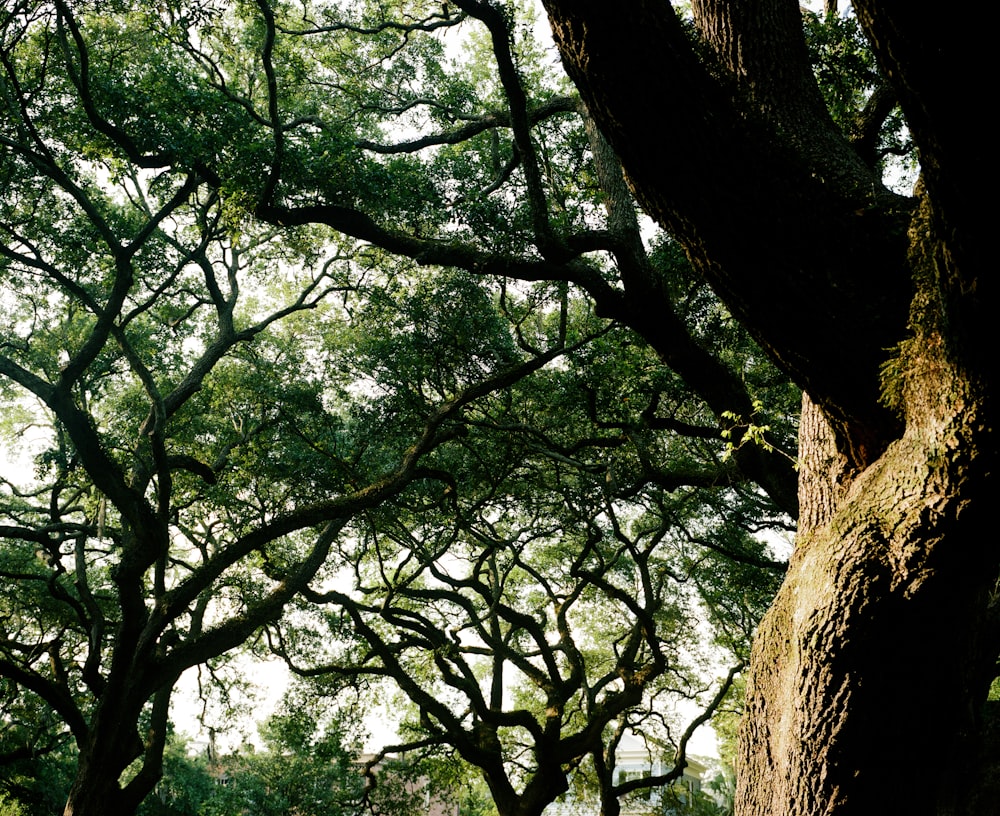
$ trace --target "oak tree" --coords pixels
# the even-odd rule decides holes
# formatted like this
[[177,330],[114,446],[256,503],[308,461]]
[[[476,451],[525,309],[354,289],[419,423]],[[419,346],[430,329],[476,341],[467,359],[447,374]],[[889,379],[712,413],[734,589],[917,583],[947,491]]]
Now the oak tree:
[[[682,243],[691,261],[762,347],[803,389],[799,530],[788,576],[757,637],[743,725],[738,814],[989,812],[995,805],[996,787],[986,694],[997,671],[998,640],[996,590],[1000,553],[989,533],[996,451],[990,326],[996,306],[995,276],[989,272],[991,158],[975,106],[959,91],[989,77],[987,34],[961,15],[925,13],[910,3],[855,1],[852,9],[883,77],[851,120],[833,117],[813,72],[797,2],[694,2],[689,26],[667,2],[637,2],[613,11],[601,3],[544,0],[565,66],[619,157],[643,207]],[[889,191],[871,134],[897,102],[917,149],[920,179],[910,195]],[[664,117],[653,127],[651,110]]]
[[[220,659],[272,620],[319,574],[349,517],[422,479],[421,458],[456,435],[454,420],[470,402],[529,374],[562,353],[560,348],[492,350],[486,338],[460,381],[398,422],[396,433],[367,438],[365,425],[351,422],[345,391],[361,386],[324,364],[323,338],[349,322],[350,297],[373,264],[360,250],[308,229],[287,230],[251,223],[240,203],[239,175],[247,156],[228,147],[254,116],[208,83],[201,83],[166,45],[173,33],[122,15],[103,16],[57,4],[24,2],[3,11],[1,171],[7,191],[0,216],[0,264],[4,279],[2,353],[5,421],[14,432],[41,427],[34,471],[4,479],[1,573],[7,583],[0,634],[6,752],[11,758],[59,747],[68,733],[79,755],[66,813],[132,813],[161,776],[172,689],[184,670]],[[208,153],[232,166],[231,190],[205,182],[215,172],[196,168]],[[128,99],[113,80],[120,69],[141,83],[142,93]],[[300,316],[321,311],[308,335]]]

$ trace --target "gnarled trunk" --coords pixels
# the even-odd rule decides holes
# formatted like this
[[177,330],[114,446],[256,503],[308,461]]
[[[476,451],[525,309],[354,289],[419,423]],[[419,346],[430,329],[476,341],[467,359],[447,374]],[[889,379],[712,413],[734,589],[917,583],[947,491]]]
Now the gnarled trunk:
[[[79,757],[75,778],[70,790],[63,816],[103,816],[134,813],[142,801],[154,788],[162,773],[162,758],[166,737],[170,696],[176,677],[166,679],[165,686],[153,695],[148,708],[147,732],[140,735],[136,726],[145,707],[145,695],[120,683],[109,684],[93,716],[89,727],[79,740]],[[137,769],[123,779],[123,774],[140,756]]]
[[120,732],[110,736],[100,729],[96,729],[81,747],[76,776],[70,790],[63,816],[107,816],[107,814],[133,812],[126,805],[119,781],[120,774],[139,753],[134,728],[128,737]]
[[[741,739],[737,813],[758,816],[777,814],[965,813],[974,788],[982,709],[997,647],[989,605],[997,574],[997,552],[987,528],[983,446],[991,444],[978,400],[955,373],[930,367],[921,384],[929,398],[919,416],[910,418],[905,435],[844,489],[844,495],[816,525],[800,530],[787,578],[757,635]],[[824,480],[805,472],[802,498],[807,507],[818,501],[830,508],[829,497],[808,494]]]
[[[908,204],[884,191],[876,167],[868,177],[824,111],[817,109],[793,0],[699,1],[693,4],[700,41],[695,43],[666,2],[640,0],[614,12],[592,0],[544,0],[565,65],[598,124],[616,151],[642,206],[683,243],[693,263],[777,363],[810,395],[803,416],[800,530],[785,583],[757,635],[742,736],[737,813],[743,816],[806,814],[963,814],[995,812],[989,722],[984,703],[1000,646],[994,601],[1000,558],[988,517],[995,494],[994,364],[985,351],[995,343],[996,280],[988,247],[995,217],[975,190],[994,187],[979,177],[992,164],[976,131],[973,108],[955,89],[970,77],[985,76],[986,39],[960,18],[926,15],[910,3],[857,1],[854,5],[905,113],[920,153],[924,184]],[[663,111],[669,124],[651,128],[649,110]]]
[[979,354],[966,355],[958,332],[945,333],[963,293],[949,290],[949,259],[927,205],[913,221],[910,256],[917,288],[911,319],[912,338],[903,343],[886,370],[886,398],[905,416],[905,431],[872,464],[853,474],[835,451],[831,433],[810,401],[804,401],[801,448],[800,528],[786,580],[757,635],[742,733],[737,802],[739,814],[962,814],[996,812],[979,792],[990,752],[984,727],[984,703],[998,652],[995,600],[1000,554],[990,530],[989,510],[994,491],[995,444],[989,379],[976,367]]

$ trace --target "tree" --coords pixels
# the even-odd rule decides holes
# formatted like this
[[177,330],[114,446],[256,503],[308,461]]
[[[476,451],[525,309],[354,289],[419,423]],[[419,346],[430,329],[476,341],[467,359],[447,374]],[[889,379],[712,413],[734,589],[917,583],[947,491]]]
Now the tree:
[[0,812],[8,816],[23,814],[50,814],[59,813],[65,801],[73,776],[74,758],[69,739],[53,712],[26,693],[19,693],[8,685],[4,709],[3,751],[0,763]]
[[189,740],[172,732],[168,737],[163,756],[163,774],[153,793],[144,800],[137,812],[139,816],[195,816],[202,812],[203,805],[218,793],[218,780],[212,776],[207,755],[203,752],[199,755],[191,750]]
[[[690,494],[671,502],[645,495],[611,503],[598,484],[580,488],[575,464],[557,460],[548,479],[539,477],[545,459],[531,458],[512,436],[506,446],[468,444],[470,455],[491,454],[489,491],[473,493],[465,480],[444,507],[433,494],[405,507],[386,505],[368,515],[368,526],[344,560],[357,566],[351,587],[306,593],[311,608],[266,628],[273,648],[296,674],[306,677],[336,676],[366,686],[387,677],[416,708],[417,717],[405,739],[384,749],[386,753],[449,749],[482,772],[502,816],[536,816],[569,787],[568,775],[578,771],[593,778],[606,814],[618,814],[618,796],[637,788],[670,783],[683,772],[686,746],[695,728],[711,716],[741,664],[717,687],[705,685],[689,656],[704,649],[697,624],[701,599],[689,589],[692,578],[708,572],[702,552],[683,536],[685,506],[695,503]],[[615,750],[624,731],[657,735],[673,765],[666,774],[622,788],[614,785]],[[670,704],[680,698],[693,701],[707,710],[690,724],[669,716]],[[478,430],[519,425],[511,410],[477,417]],[[762,585],[759,548],[744,540],[728,542],[733,551],[758,564],[755,578]],[[745,602],[739,606],[752,626],[753,610]],[[720,531],[704,530],[706,538],[725,541]],[[302,618],[308,613],[316,622],[308,628]],[[467,472],[452,461],[448,472]],[[722,579],[708,581],[721,594]],[[513,405],[525,403],[515,390]],[[580,768],[589,759],[594,770]]]
[[[854,11],[916,144],[921,176],[912,198],[889,192],[862,136],[830,117],[811,69],[796,2],[692,3],[693,29],[688,29],[667,3],[639,2],[614,13],[603,4],[545,0],[565,66],[619,157],[644,208],[682,242],[691,260],[770,356],[807,392],[802,421],[799,532],[787,579],[758,634],[742,735],[738,813],[987,812],[995,801],[983,786],[992,753],[983,742],[986,692],[996,672],[998,550],[987,535],[989,498],[995,490],[994,379],[987,351],[997,294],[985,251],[991,215],[977,200],[992,159],[976,128],[977,111],[955,92],[968,78],[987,76],[985,35],[955,15],[924,15],[908,4],[855,1]],[[650,128],[649,110],[664,111],[670,126]],[[941,758],[928,779],[926,758]],[[938,648],[948,650],[944,660],[929,657]]]
[[[5,595],[0,635],[0,671],[5,681],[5,736],[19,742],[10,751],[32,752],[46,740],[73,739],[79,759],[66,810],[75,814],[133,812],[161,777],[171,691],[183,670],[219,659],[278,616],[320,571],[350,517],[425,477],[419,460],[457,433],[451,421],[471,401],[526,375],[561,354],[562,348],[479,357],[443,398],[419,405],[423,413],[396,416],[395,432],[366,439],[364,423],[350,425],[342,392],[358,383],[313,368],[323,336],[299,334],[301,312],[320,310],[335,292],[348,299],[366,270],[351,246],[341,252],[328,236],[304,229],[287,232],[247,222],[239,204],[239,163],[246,155],[227,155],[227,141],[253,118],[209,87],[201,98],[190,73],[169,49],[151,48],[152,30],[125,17],[75,19],[66,5],[25,2],[3,12],[2,176],[11,193],[2,204],[0,262],[8,288],[2,304],[5,329],[0,357],[5,402],[19,409],[4,420],[47,428],[34,479],[3,482],[1,575],[16,588]],[[149,115],[138,115],[112,81],[122,50],[146,56],[139,78]],[[205,151],[234,164],[232,189],[210,188],[197,168],[173,170],[177,155]],[[113,109],[141,127],[130,136],[98,111]],[[169,158],[144,151],[149,138],[171,141]],[[332,306],[320,324],[335,333],[339,317]],[[40,724],[56,720],[64,733],[41,733]],[[33,722],[28,712],[39,707],[47,713]]]
[[226,782],[204,800],[197,812],[206,816],[227,816],[249,810],[268,816],[282,816],[286,814],[346,816],[356,813],[363,779],[345,731],[350,724],[335,712],[324,711],[325,707],[294,686],[286,695],[278,711],[261,724],[262,749],[244,750],[215,759],[216,771],[224,774]]

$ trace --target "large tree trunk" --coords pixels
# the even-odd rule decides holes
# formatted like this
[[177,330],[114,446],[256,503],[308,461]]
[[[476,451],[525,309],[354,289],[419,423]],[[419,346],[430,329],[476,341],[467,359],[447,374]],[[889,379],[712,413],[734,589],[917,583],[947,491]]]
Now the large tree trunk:
[[70,790],[63,816],[94,816],[118,813],[131,813],[124,801],[123,792],[119,784],[119,775],[138,754],[137,738],[134,729],[123,734],[119,729],[114,735],[107,735],[103,729],[95,729],[85,744],[81,746],[76,776]]
[[740,816],[774,814],[994,814],[998,803],[985,795],[993,751],[984,704],[999,647],[995,603],[1000,558],[987,513],[994,491],[995,446],[988,379],[976,367],[979,354],[966,355],[955,329],[946,334],[962,296],[946,286],[956,276],[929,206],[924,206],[911,227],[911,261],[917,288],[911,319],[912,335],[886,369],[886,398],[905,414],[905,430],[874,463],[853,474],[836,451],[832,432],[809,400],[804,403],[801,441],[800,529],[786,580],[757,635],[742,732],[737,802]]
[[120,802],[122,795],[116,780],[103,777],[98,773],[79,774],[73,784],[63,814],[67,816],[87,816],[101,814],[124,813],[128,812]]
[[[757,635],[742,731],[737,801],[739,814],[933,814],[972,813],[983,701],[998,651],[989,603],[997,572],[997,552],[987,527],[983,448],[992,444],[983,425],[982,402],[959,373],[928,361],[924,373],[911,384],[926,396],[903,436],[873,465],[847,485],[837,484],[821,472],[803,471],[802,507],[822,509],[801,526],[786,581]],[[803,436],[803,448],[823,447],[826,439]],[[995,812],[996,802],[980,802],[982,815]],[[837,467],[836,458],[821,457],[825,465]],[[803,428],[816,431],[817,423],[804,422]]]
[[[592,0],[544,0],[565,65],[598,124],[621,158],[631,185],[645,209],[683,243],[691,260],[766,350],[810,395],[803,413],[800,488],[800,529],[786,581],[758,633],[750,675],[739,772],[738,814],[992,814],[989,734],[996,734],[983,703],[1000,648],[995,601],[1000,555],[987,513],[996,493],[992,347],[996,275],[989,262],[992,213],[973,192],[988,185],[977,176],[992,163],[974,126],[976,115],[956,89],[976,77],[989,50],[983,36],[958,15],[927,15],[910,3],[858,0],[854,4],[908,118],[924,170],[917,213],[884,191],[877,173],[865,174],[816,101],[792,0],[698,0],[692,4],[701,41],[697,46],[663,0],[636,0],[623,12]],[[650,109],[668,116],[666,126],[651,127]]]
[[[147,707],[145,694],[136,691],[137,684],[110,683],[96,709],[89,727],[78,743],[79,755],[75,777],[64,810],[64,816],[103,816],[134,813],[146,796],[151,793],[162,774],[162,756],[166,738],[171,692],[177,677],[164,674],[160,679],[165,687],[153,694]],[[142,721],[147,729],[142,735],[136,726]],[[134,762],[135,766],[124,779],[123,774]]]

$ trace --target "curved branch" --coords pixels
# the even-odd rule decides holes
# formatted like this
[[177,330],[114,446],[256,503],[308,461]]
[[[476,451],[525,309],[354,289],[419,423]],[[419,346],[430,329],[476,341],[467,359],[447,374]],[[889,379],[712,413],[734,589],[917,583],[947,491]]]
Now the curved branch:
[[530,133],[531,121],[528,110],[528,101],[515,62],[511,46],[511,33],[508,20],[500,7],[478,0],[456,0],[456,5],[471,16],[475,17],[484,23],[489,31],[500,79],[507,98],[514,141],[522,165],[537,244],[543,257],[556,260],[565,259],[567,251],[553,230],[549,218],[549,210],[536,151]]
[[0,675],[7,678],[18,685],[36,694],[50,706],[62,718],[78,742],[82,741],[88,732],[88,724],[83,714],[67,689],[19,664],[0,658]]
[[[695,48],[667,2],[640,0],[614,14],[595,0],[544,0],[563,59],[587,106],[619,156],[643,207],[679,239],[699,271],[770,356],[819,402],[837,429],[844,454],[859,467],[872,460],[899,431],[899,423],[889,410],[879,404],[880,368],[886,353],[905,333],[912,286],[906,265],[906,230],[911,203],[886,192],[858,159],[846,163],[809,151],[804,136],[789,137],[779,120],[769,119],[765,103],[719,77],[717,67]],[[729,14],[748,13],[757,4],[728,4],[703,2],[706,13],[718,13],[722,29]],[[647,114],[651,106],[670,113],[671,127],[650,129]],[[784,0],[775,21],[786,27],[793,25]],[[642,77],[661,77],[652,96]],[[751,80],[772,67],[755,65]],[[794,36],[802,37],[796,12]]]
[[894,90],[888,84],[881,84],[875,88],[863,108],[859,111],[851,124],[849,137],[854,148],[868,165],[874,168],[878,160],[882,158],[878,151],[878,144],[882,126],[898,103],[898,99]]
[[[509,111],[497,111],[477,117],[458,128],[424,136],[416,139],[390,144],[384,144],[360,139],[354,143],[359,148],[386,155],[416,152],[425,148],[449,144],[459,144],[491,129],[512,127],[513,117]],[[547,100],[539,105],[530,107],[527,112],[528,127],[533,126],[557,114],[575,112],[578,102],[574,96],[560,96]]]
[[264,41],[261,52],[261,61],[264,69],[267,91],[268,115],[273,136],[274,147],[268,173],[260,194],[260,201],[269,202],[273,199],[276,188],[281,176],[284,148],[284,130],[280,124],[279,102],[277,80],[272,58],[276,34],[274,15],[268,0],[257,0],[257,5],[263,17],[264,23]]
[[[322,524],[325,528],[316,545],[314,555],[321,548],[329,548],[337,531],[354,515],[377,505],[405,489],[420,472],[419,463],[423,456],[454,436],[455,431],[441,431],[442,425],[473,401],[509,385],[539,369],[564,353],[565,349],[558,348],[536,358],[500,371],[492,377],[470,386],[451,399],[439,405],[428,417],[418,439],[402,456],[396,468],[379,479],[356,491],[276,518],[240,538],[221,550],[187,578],[160,598],[146,628],[146,640],[150,642],[164,630],[169,622],[180,615],[230,567],[251,552],[262,549],[269,543],[290,533]],[[201,662],[242,641],[234,640],[242,632],[248,634],[270,620],[272,615],[295,594],[303,590],[311,578],[302,567],[294,579],[285,580],[252,615],[236,619],[207,631],[191,642],[177,646],[167,660],[184,668]],[[308,563],[314,565],[313,574],[323,563],[309,558]]]
[[[58,11],[58,26],[57,31],[64,54],[64,62],[69,78],[76,88],[88,120],[95,129],[124,151],[129,160],[138,166],[147,169],[155,169],[170,166],[178,157],[171,151],[155,154],[145,154],[134,141],[128,133],[104,117],[96,107],[90,85],[90,61],[89,50],[75,19],[65,0],[55,0]],[[68,28],[79,62],[78,68],[74,65],[69,42],[66,37],[66,28]]]

